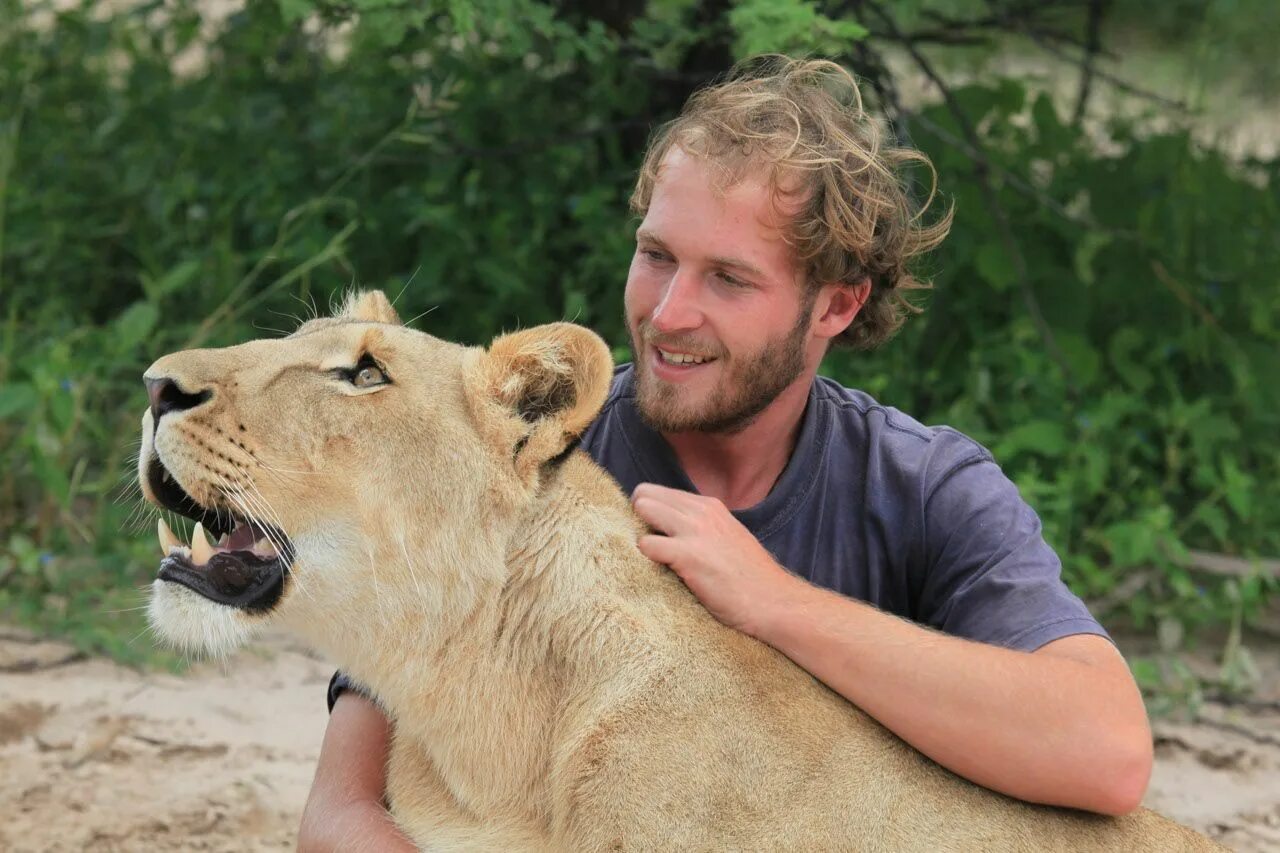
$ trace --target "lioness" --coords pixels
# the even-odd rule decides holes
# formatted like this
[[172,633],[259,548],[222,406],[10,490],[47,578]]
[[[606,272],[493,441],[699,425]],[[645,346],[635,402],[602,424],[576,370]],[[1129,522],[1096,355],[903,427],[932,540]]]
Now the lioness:
[[189,548],[160,523],[163,559],[152,591],[150,621],[167,641],[193,651],[225,655],[271,620],[287,626],[373,691],[396,725],[387,778],[391,813],[415,843],[433,850],[1203,850],[1215,844],[1147,810],[1116,819],[1028,805],[972,785],[935,765],[772,649],[715,621],[671,572],[641,556],[635,543],[643,528],[611,478],[574,445],[603,402],[612,372],[609,351],[595,333],[563,322],[498,337],[487,350],[452,344],[404,327],[381,292],[350,296],[337,316],[309,321],[287,338],[168,355],[149,367],[139,477],[149,500],[198,521]]

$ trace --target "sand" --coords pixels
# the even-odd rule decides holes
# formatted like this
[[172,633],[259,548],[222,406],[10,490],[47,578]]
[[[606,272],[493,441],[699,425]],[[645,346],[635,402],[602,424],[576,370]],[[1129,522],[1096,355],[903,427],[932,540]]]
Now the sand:
[[[327,718],[323,693],[332,668],[287,638],[273,635],[225,665],[201,664],[182,676],[137,672],[103,659],[86,659],[60,643],[40,640],[19,630],[0,626],[0,851],[292,850]],[[1259,656],[1271,694],[1262,691],[1245,704],[1207,703],[1200,723],[1156,721],[1157,766],[1145,803],[1241,851],[1280,850],[1280,677],[1280,646]]]

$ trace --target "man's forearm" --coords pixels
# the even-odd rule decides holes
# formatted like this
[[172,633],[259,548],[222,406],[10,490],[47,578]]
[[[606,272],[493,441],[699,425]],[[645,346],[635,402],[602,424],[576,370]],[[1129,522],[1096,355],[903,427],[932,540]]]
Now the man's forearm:
[[1032,655],[943,635],[790,577],[780,595],[763,605],[749,632],[773,646],[938,763],[979,784],[1025,800],[1118,814],[1135,808],[1144,792],[1150,767],[1150,733],[1140,695],[1119,655],[1101,663],[1041,652]]
[[386,783],[385,765],[392,729],[390,722],[375,703],[360,694],[348,692],[338,697],[327,726],[313,783],[300,826],[298,845],[299,853],[322,853],[326,851],[411,851],[417,849],[398,829],[382,805]]

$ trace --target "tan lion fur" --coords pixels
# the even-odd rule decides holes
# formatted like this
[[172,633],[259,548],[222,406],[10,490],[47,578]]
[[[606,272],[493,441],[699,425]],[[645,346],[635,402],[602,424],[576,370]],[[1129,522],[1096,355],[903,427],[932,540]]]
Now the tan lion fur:
[[[175,380],[186,392],[211,391],[207,403],[167,417],[154,443],[151,414],[144,416],[141,470],[156,452],[186,491],[203,505],[230,508],[279,525],[297,550],[283,596],[272,612],[261,616],[218,605],[175,583],[154,583],[152,623],[169,642],[224,654],[269,619],[286,625],[371,690],[396,725],[388,770],[388,797],[395,820],[419,845],[432,850],[620,851],[697,850],[1203,850],[1211,842],[1148,811],[1113,819],[1023,804],[965,782],[929,761],[775,651],[714,621],[672,573],[640,555],[635,543],[643,528],[613,480],[580,450],[559,458],[601,407],[612,374],[608,349],[592,332],[560,323],[505,335],[485,350],[452,344],[403,327],[381,292],[352,296],[336,317],[307,322],[291,337],[167,355],[147,372]],[[367,352],[385,367],[391,385],[359,390],[328,371],[352,366]]]

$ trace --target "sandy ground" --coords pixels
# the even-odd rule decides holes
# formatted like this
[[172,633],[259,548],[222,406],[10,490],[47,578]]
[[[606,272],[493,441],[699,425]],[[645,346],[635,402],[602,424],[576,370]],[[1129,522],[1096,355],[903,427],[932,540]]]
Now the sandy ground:
[[[63,644],[39,640],[16,629],[0,627],[0,851],[270,850],[291,849],[326,722],[324,688],[332,669],[286,638],[274,636],[226,665],[202,665],[184,676],[137,672],[100,659],[82,659]],[[1280,850],[1280,642],[1257,654],[1266,687],[1246,704],[1210,703],[1199,723],[1156,721],[1157,768],[1145,803],[1242,851]]]

